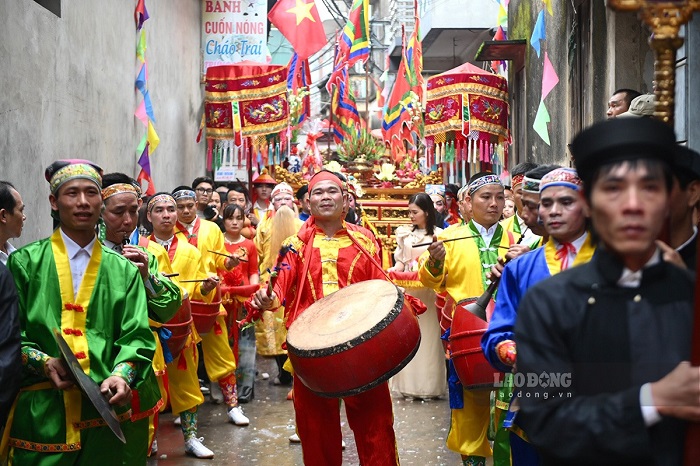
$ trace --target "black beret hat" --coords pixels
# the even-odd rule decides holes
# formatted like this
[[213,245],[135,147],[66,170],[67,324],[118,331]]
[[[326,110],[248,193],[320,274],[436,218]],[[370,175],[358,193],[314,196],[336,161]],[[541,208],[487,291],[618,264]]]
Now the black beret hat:
[[579,133],[574,139],[570,147],[573,156],[576,169],[585,184],[589,184],[592,176],[598,168],[607,164],[629,160],[650,158],[665,161],[670,165],[677,149],[675,133],[671,127],[661,121],[650,118],[617,118],[597,123]]

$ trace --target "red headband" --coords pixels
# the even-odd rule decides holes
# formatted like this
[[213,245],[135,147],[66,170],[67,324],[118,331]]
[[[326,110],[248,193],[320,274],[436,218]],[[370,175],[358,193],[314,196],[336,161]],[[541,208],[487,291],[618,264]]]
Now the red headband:
[[512,177],[512,186],[513,188],[518,185],[523,183],[524,178],[524,174],[520,174]]
[[325,181],[330,181],[337,185],[341,190],[347,189],[343,185],[342,181],[336,175],[329,171],[324,170],[315,174],[310,180],[308,190],[310,194],[313,188],[318,182]]

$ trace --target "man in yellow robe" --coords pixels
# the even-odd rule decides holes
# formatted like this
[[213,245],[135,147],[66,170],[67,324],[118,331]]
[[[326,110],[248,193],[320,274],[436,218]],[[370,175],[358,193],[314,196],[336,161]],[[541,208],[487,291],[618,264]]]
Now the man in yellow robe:
[[[185,186],[175,189],[173,194],[177,207],[177,222],[175,226],[175,234],[180,241],[189,243],[197,248],[201,256],[205,273],[210,277],[218,277],[218,270],[230,270],[238,264],[238,259],[230,255],[225,248],[223,233],[215,223],[196,217],[195,192]],[[229,344],[227,327],[225,321],[225,309],[221,306],[221,311],[211,331],[202,334],[202,352],[204,364],[209,380],[218,384],[223,396],[223,401],[227,408],[227,417],[231,423],[242,426],[248,425],[249,421],[238,404],[235,373],[236,367],[235,358]]]
[[[503,186],[497,176],[486,172],[473,175],[470,181],[466,197],[472,206],[473,218],[466,225],[452,227],[443,232],[421,257],[419,277],[423,284],[440,292],[447,291],[455,302],[481,296],[490,282],[486,275],[497,261],[517,239],[512,233],[505,231],[499,222],[505,202]],[[450,383],[451,425],[447,440],[447,448],[461,454],[464,465],[485,466],[485,458],[493,455],[487,436],[490,419],[490,392],[486,390],[465,390],[457,379],[454,366],[450,364]],[[448,240],[463,237],[470,238],[444,242]]]

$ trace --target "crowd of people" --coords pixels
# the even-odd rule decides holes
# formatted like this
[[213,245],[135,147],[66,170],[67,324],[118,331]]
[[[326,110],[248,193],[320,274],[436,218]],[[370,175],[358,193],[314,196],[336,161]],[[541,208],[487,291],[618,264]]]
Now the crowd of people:
[[[428,309],[417,316],[422,339],[413,360],[390,379],[342,398],[361,464],[376,466],[399,464],[391,395],[428,400],[448,396],[450,423],[446,447],[462,456],[463,465],[499,465],[580,464],[681,464],[687,421],[700,421],[700,368],[689,365],[693,320],[693,295],[697,248],[697,208],[700,197],[700,154],[676,144],[674,130],[650,118],[615,118],[583,130],[570,145],[575,168],[524,162],[512,168],[509,187],[490,171],[473,174],[465,186],[431,186],[411,196],[406,207],[409,223],[395,230],[394,266],[382,271],[377,233],[358,201],[362,190],[340,174],[322,170],[297,190],[263,171],[253,180],[251,192],[241,183],[218,185],[208,177],[197,177],[192,184],[144,198],[136,181],[122,173],[107,173],[88,160],[59,160],[46,169],[54,231],[51,236],[16,250],[8,240],[20,237],[25,219],[21,192],[9,182],[0,182],[0,315],[6,323],[0,333],[0,422],[4,427],[0,453],[14,465],[96,464],[139,465],[157,450],[159,414],[169,407],[182,431],[184,452],[201,459],[215,456],[197,432],[197,413],[206,393],[221,400],[229,423],[243,427],[250,423],[241,406],[255,398],[255,354],[275,359],[278,370],[270,382],[289,387],[296,415],[296,432],[289,440],[301,443],[305,465],[340,465],[343,460],[339,402],[310,390],[297,376],[287,356],[285,341],[288,327],[313,304],[340,289],[367,280],[392,280]],[[477,385],[458,370],[455,317],[472,309],[466,305],[494,289],[484,317],[480,351],[494,376],[492,386]],[[126,440],[125,448],[79,390],[60,352],[55,331],[60,333],[85,371],[114,408]]]

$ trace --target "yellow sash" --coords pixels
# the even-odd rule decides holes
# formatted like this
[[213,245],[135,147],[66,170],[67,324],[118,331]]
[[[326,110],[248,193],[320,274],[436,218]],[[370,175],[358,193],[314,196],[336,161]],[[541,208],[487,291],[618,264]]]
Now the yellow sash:
[[[561,262],[555,258],[557,250],[553,239],[550,237],[545,246],[545,258],[551,276],[553,276],[561,271]],[[580,249],[577,253],[574,261],[571,267],[574,267],[581,264],[589,262],[595,250],[595,246],[592,245],[592,236],[589,232]]]
[[[56,229],[51,238],[51,244],[57,271],[62,302],[61,325],[61,330],[67,343],[78,359],[82,369],[88,374],[90,370],[89,349],[86,334],[86,323],[90,300],[99,271],[102,253],[100,244],[96,243],[76,297],[74,296],[71,270],[66,248],[61,235],[60,229]],[[82,395],[79,390],[64,390],[64,401],[66,417],[66,444],[80,443],[80,431],[75,427],[81,420],[81,411]]]

